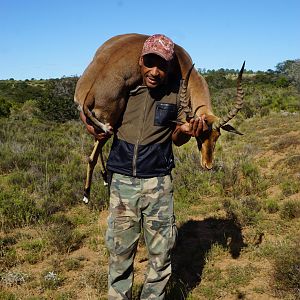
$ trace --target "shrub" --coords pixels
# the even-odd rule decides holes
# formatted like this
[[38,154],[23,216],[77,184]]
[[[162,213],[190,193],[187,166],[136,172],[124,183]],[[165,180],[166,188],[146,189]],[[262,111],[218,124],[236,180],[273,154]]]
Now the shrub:
[[280,214],[281,218],[290,220],[295,218],[300,217],[300,202],[295,200],[286,200],[282,205],[280,209]]
[[23,121],[32,119],[41,117],[40,116],[40,110],[38,106],[38,102],[35,100],[28,100],[23,103],[24,104],[13,105],[10,110],[10,119]]
[[4,285],[8,286],[19,285],[23,284],[27,281],[28,281],[30,277],[29,276],[28,274],[21,272],[10,272],[12,271],[5,273],[1,274],[1,281]]
[[239,157],[235,158],[233,162],[216,162],[216,168],[218,168],[214,176],[217,182],[221,185],[224,195],[228,196],[232,196],[236,198],[242,195],[262,195],[264,192],[264,187],[266,183],[260,174],[258,168],[255,163],[250,160],[250,158],[246,157],[245,158],[246,154],[243,154]]
[[46,241],[41,239],[37,239],[39,240],[31,240],[23,243],[21,247],[24,250],[28,252],[24,255],[25,262],[26,261],[31,264],[35,264],[43,259],[44,254],[46,247]]
[[31,224],[36,222],[41,216],[41,211],[37,207],[35,202],[31,199],[24,193],[21,191],[13,190],[9,192],[5,191],[0,191],[0,212],[1,226],[1,230],[7,230],[13,228]]
[[293,169],[296,169],[298,167],[299,169],[300,163],[300,155],[291,155],[293,156],[289,156],[286,161],[288,166],[289,167]]
[[268,116],[270,113],[270,109],[267,107],[262,107],[259,112],[259,114],[261,117]]
[[106,270],[98,266],[97,267],[93,267],[93,269],[82,274],[81,275],[80,279],[79,286],[84,287],[90,287],[94,289],[99,293],[106,295],[107,291],[107,279],[108,275]]
[[285,197],[287,197],[294,194],[298,193],[300,189],[299,184],[299,182],[296,182],[292,180],[287,180],[283,182],[282,181],[281,185],[282,193]]
[[69,258],[71,259],[67,259],[64,263],[65,266],[68,271],[73,270],[77,270],[81,268],[82,266],[80,260],[75,258]]
[[51,227],[49,231],[49,239],[50,245],[60,253],[68,253],[79,248],[85,236],[74,229],[75,227],[73,223],[64,215],[58,215],[52,217],[52,222]]
[[41,278],[41,286],[45,289],[49,289],[53,290],[56,289],[62,285],[64,281],[64,278],[59,274],[53,271],[44,271]]
[[78,112],[75,105],[73,100],[73,96],[75,91],[75,87],[78,79],[77,77],[70,77],[72,78],[52,79],[47,81],[46,88],[46,95],[38,102],[39,108],[41,112],[42,117],[47,120],[61,122],[66,122],[67,120],[76,119],[78,118]]
[[0,117],[8,117],[10,114],[10,109],[12,106],[12,104],[8,101],[5,99],[0,98]]
[[5,291],[0,291],[0,299],[5,300],[16,300],[18,299],[16,295],[13,293]]
[[18,264],[19,260],[17,256],[16,248],[6,247],[5,248],[1,250],[1,255],[0,262],[1,262],[0,266],[0,270],[4,270],[6,268],[10,268]]
[[265,200],[265,208],[267,212],[272,213],[276,213],[279,209],[279,205],[277,200],[272,198]]
[[256,198],[252,196],[250,197],[244,197],[238,200],[225,199],[223,203],[224,209],[228,216],[228,217],[233,219],[242,226],[253,225],[257,223],[260,219],[261,217],[260,212],[262,207],[260,201]]
[[294,244],[282,247],[281,251],[278,251],[275,258],[274,267],[274,282],[277,290],[279,294],[291,293],[295,298],[295,299],[299,299],[300,295],[300,244],[298,239]]
[[9,184],[11,184],[22,188],[26,188],[31,185],[34,181],[34,177],[29,172],[23,171],[20,170],[20,171],[15,172],[10,174],[9,178],[8,176],[8,180]]

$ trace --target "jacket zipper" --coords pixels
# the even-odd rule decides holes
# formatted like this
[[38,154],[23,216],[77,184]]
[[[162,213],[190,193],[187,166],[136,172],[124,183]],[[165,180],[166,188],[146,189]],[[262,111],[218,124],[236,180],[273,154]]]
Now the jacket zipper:
[[145,120],[145,116],[148,100],[149,95],[149,91],[148,90],[145,98],[144,109],[142,117],[142,124],[141,124],[139,133],[138,137],[134,146],[134,152],[132,165],[133,169],[133,176],[135,177],[137,172],[136,167],[137,163],[138,151],[138,147],[142,134],[144,126]]

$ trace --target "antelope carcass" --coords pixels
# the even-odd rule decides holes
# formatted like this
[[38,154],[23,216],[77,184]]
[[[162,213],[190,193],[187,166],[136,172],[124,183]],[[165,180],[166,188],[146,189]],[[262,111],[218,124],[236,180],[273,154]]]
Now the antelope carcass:
[[[144,42],[150,36],[134,33],[115,36],[104,43],[97,51],[93,59],[77,82],[74,99],[80,109],[93,124],[96,127],[106,132],[110,130],[109,123],[113,128],[125,108],[128,92],[140,84],[142,84],[142,76],[140,71],[139,60]],[[204,114],[206,115],[206,120],[209,130],[204,132],[197,140],[198,147],[201,152],[201,165],[206,169],[211,169],[213,161],[213,153],[217,139],[220,135],[220,129],[222,129],[240,134],[231,126],[227,122],[235,116],[242,106],[243,102],[243,91],[241,86],[241,82],[244,64],[239,74],[237,82],[237,98],[232,110],[225,117],[218,117],[213,114],[208,86],[205,80],[192,65],[192,60],[188,53],[180,46],[175,44],[174,50],[175,54],[169,76],[174,80],[179,80],[184,79],[181,89],[180,102],[187,114],[197,116]],[[89,159],[85,189],[85,196],[84,201],[88,202],[93,169],[103,146],[96,140],[93,152]]]

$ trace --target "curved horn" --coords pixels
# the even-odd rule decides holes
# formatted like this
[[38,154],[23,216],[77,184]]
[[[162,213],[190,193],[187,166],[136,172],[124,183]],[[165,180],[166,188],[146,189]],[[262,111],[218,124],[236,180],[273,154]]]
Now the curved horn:
[[192,71],[194,67],[194,64],[193,64],[187,73],[185,78],[182,84],[180,96],[179,101],[180,99],[180,105],[186,113],[189,113],[191,111],[190,102],[189,104],[189,99],[187,99],[187,90],[189,78]]
[[213,129],[219,129],[234,117],[242,107],[243,105],[244,92],[242,88],[241,82],[242,80],[242,75],[244,70],[245,64],[245,60],[244,62],[238,76],[237,83],[237,96],[235,105],[231,111],[227,114],[227,116],[221,118],[216,122],[213,123]]

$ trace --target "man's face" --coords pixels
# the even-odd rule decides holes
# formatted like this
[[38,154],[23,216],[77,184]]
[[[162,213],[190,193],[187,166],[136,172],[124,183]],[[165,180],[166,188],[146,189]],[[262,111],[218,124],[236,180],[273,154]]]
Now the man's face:
[[163,83],[166,79],[169,67],[169,62],[168,62],[161,57],[157,55],[153,54],[146,54],[140,58],[139,64],[140,64],[142,76],[143,76],[143,83],[149,88],[155,88]]

